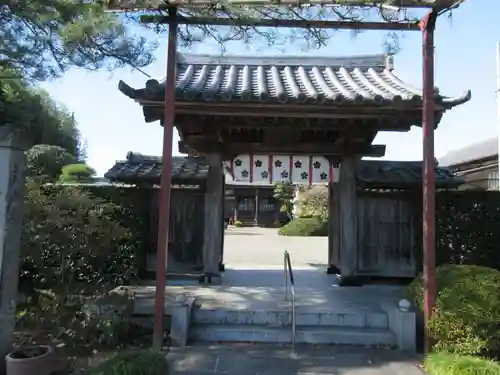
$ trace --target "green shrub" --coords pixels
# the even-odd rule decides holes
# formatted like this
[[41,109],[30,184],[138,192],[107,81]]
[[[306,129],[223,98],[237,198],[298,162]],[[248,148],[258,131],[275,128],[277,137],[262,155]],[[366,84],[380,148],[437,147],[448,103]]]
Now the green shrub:
[[100,364],[90,372],[90,375],[164,375],[168,374],[167,364],[164,354],[158,353],[148,350],[137,350],[139,351],[122,352]]
[[323,221],[316,217],[311,217],[307,218],[297,218],[293,220],[281,228],[279,230],[279,235],[286,236],[328,236],[328,222]]
[[85,164],[79,163],[77,164],[69,164],[62,167],[61,174],[59,178],[60,182],[92,182],[94,177],[96,173],[94,169]]
[[57,146],[40,144],[42,145],[36,145],[27,151],[26,152],[26,174],[30,177],[42,177],[48,181],[56,181],[60,175],[64,166],[77,163],[76,157],[67,152],[64,148]]
[[45,187],[29,180],[26,185],[22,242],[20,280],[41,289],[51,289],[60,293],[78,293],[86,288],[95,293],[99,287],[105,290],[114,286],[133,282],[137,279],[139,269],[138,248],[139,235],[129,223],[133,220],[141,222],[138,215],[117,204],[110,199],[100,198],[78,187]]
[[500,364],[491,360],[469,356],[462,356],[446,353],[431,353],[426,359],[424,365],[427,372],[431,375],[496,375],[500,374]]
[[[435,345],[433,349],[463,355],[480,355],[497,354],[500,350],[500,271],[480,266],[446,265],[437,268],[436,280],[438,292],[436,304],[436,310],[430,323],[430,329]],[[408,297],[416,302],[419,309],[423,312],[423,287],[422,276],[418,276],[408,288]]]

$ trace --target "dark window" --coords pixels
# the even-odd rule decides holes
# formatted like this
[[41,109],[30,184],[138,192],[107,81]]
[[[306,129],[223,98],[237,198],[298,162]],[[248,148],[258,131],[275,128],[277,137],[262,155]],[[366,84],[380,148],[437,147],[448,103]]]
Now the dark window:
[[275,204],[273,200],[269,199],[262,199],[260,202],[260,211],[267,212],[273,212],[275,209]]
[[250,198],[243,198],[239,200],[238,205],[238,211],[254,211],[254,199]]

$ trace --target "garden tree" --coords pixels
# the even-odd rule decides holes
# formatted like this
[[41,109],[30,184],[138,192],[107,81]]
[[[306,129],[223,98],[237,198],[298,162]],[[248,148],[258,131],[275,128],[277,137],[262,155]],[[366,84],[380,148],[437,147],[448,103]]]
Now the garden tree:
[[58,146],[41,144],[34,146],[26,152],[26,161],[27,177],[39,177],[43,181],[56,181],[61,174],[64,166],[77,163],[77,158],[73,155],[69,153],[63,148]]
[[300,208],[301,216],[318,217],[322,221],[326,221],[328,217],[329,200],[328,187],[324,186],[314,186],[309,188],[304,189],[301,193],[300,200]]
[[[121,4],[122,0],[112,0],[83,4],[77,1],[57,0],[10,1],[0,0],[0,76],[12,77],[18,74],[29,80],[44,80],[61,74],[72,66],[93,70],[104,68],[112,70],[118,67],[129,66],[139,69],[148,65],[153,61],[153,53],[157,45],[140,35],[140,28],[126,26],[137,26],[139,18],[136,13],[120,14],[106,12],[102,3]],[[180,25],[179,30],[180,46],[187,46],[204,41],[208,38],[217,41],[224,50],[227,42],[237,41],[247,44],[283,47],[293,42],[300,42],[305,49],[324,47],[335,30],[317,29],[313,27],[300,29],[261,28],[236,24],[238,19],[252,20],[257,19],[335,20],[348,21],[375,20],[383,19],[389,22],[416,21],[418,14],[385,6],[373,7],[373,1],[366,0],[367,6],[349,6],[325,7],[313,6],[297,8],[276,5],[261,7],[208,5],[203,7],[183,7],[179,12],[181,16],[225,16],[235,20],[235,25],[228,27],[205,25]],[[397,46],[397,34],[389,33],[386,39],[389,50]],[[147,27],[159,33],[165,32],[166,26],[150,23]],[[151,5],[151,0],[135,0],[136,7]],[[391,4],[392,0],[382,1],[378,4]],[[4,70],[8,68],[15,68],[15,73]]]
[[[22,140],[23,146],[38,144],[54,144],[64,148],[72,155],[80,157],[77,146],[73,150],[65,144],[67,138],[55,137],[49,129],[71,128],[75,124],[67,118],[56,128],[47,127],[60,111],[45,111],[53,104],[46,95],[30,86],[35,82],[59,76],[72,66],[95,70],[105,67],[109,69],[127,65],[138,68],[148,65],[153,59],[151,53],[155,45],[138,36],[136,32],[127,31],[121,19],[114,14],[105,13],[101,5],[84,5],[69,0],[54,0],[10,1],[0,0],[0,133],[0,141],[15,139]],[[11,197],[9,202],[3,202],[1,215],[10,215],[1,237],[5,239],[0,251],[3,255],[1,267],[0,320],[0,356],[8,350],[15,320],[14,311],[17,292],[17,279],[19,256],[19,242],[20,216],[22,201],[21,168],[23,168],[22,157],[17,148],[4,148],[2,158],[9,159],[9,176],[0,176],[0,181],[16,181],[7,187],[8,191],[5,197]]]
[[76,156],[80,153],[80,138],[73,115],[63,106],[55,102],[46,91],[30,87],[24,79],[13,79],[11,80],[0,80],[0,118],[3,125],[10,125],[12,129],[19,132],[29,145],[35,145],[39,144],[54,145],[64,148],[70,154]]
[[156,46],[126,27],[121,18],[114,14],[104,12],[104,8],[98,4],[83,4],[77,1],[59,0],[46,0],[14,1],[0,0],[0,76],[8,77],[19,76],[32,82],[59,76],[72,66],[95,70],[106,68],[112,70],[121,66],[143,67],[151,63],[153,59],[152,52]]
[[78,163],[74,164],[65,165],[62,170],[59,180],[62,182],[92,182],[94,177],[96,173],[94,169],[87,165],[82,163]]
[[[10,176],[0,176],[0,181],[9,181],[8,185],[4,182],[2,189],[7,190],[6,197],[12,197],[10,201],[3,201],[3,210],[0,214],[7,216],[6,225],[2,227],[4,242],[0,244],[2,256],[1,272],[0,315],[0,354],[5,353],[9,348],[15,321],[14,310],[16,297],[18,292],[17,284],[19,257],[19,233],[21,225],[21,209],[23,194],[23,153],[17,147],[27,148],[31,145],[43,144],[29,149],[26,154],[28,168],[27,174],[31,176],[45,175],[42,179],[48,178],[52,180],[57,179],[64,164],[77,162],[75,156],[80,154],[79,136],[73,116],[63,107],[54,102],[45,91],[31,88],[23,78],[0,79],[0,147],[1,157],[8,161]],[[22,140],[12,148],[8,141],[11,137]]]
[[273,191],[273,196],[278,202],[280,206],[280,211],[287,214],[287,216],[291,219],[293,210],[293,202],[295,191],[295,186],[287,181],[285,182],[279,182],[275,183]]
[[88,146],[88,142],[85,140],[81,142],[79,147],[77,157],[78,161],[83,163],[87,161],[88,156],[87,154]]

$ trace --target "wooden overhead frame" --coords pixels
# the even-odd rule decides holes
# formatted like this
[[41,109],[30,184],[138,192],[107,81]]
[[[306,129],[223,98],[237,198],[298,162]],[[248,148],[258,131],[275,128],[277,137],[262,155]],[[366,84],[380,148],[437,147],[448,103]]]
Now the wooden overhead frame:
[[279,6],[298,7],[315,6],[334,7],[338,6],[355,7],[382,7],[396,9],[414,9],[418,8],[423,9],[441,9],[450,8],[463,1],[457,0],[227,0],[223,1],[205,0],[100,0],[98,2],[104,5],[109,11],[134,11],[157,10],[171,6],[180,7],[198,7],[215,6],[219,8],[244,6],[247,7],[275,7]]
[[[191,9],[212,7],[215,11],[220,10],[221,12],[235,10],[242,7],[266,8],[281,7],[297,8],[318,7],[348,7],[375,8],[398,11],[405,9],[452,9],[464,0],[372,0],[368,1],[358,0],[300,0],[296,1],[290,0],[228,0],[224,1],[200,0],[172,0],[168,1],[156,0],[131,0],[127,2],[136,4],[144,3],[144,7],[136,8],[127,8],[125,0],[113,0],[117,3],[115,8],[111,8],[111,4],[107,5],[109,9],[122,10],[162,11],[173,7],[180,8],[191,8]],[[281,19],[246,17],[233,18],[222,14],[215,16],[185,16],[177,12],[175,16],[168,14],[144,14],[140,16],[141,22],[145,23],[197,25],[267,27],[282,28],[346,29],[365,30],[420,31],[419,20],[383,21],[329,20],[293,19]]]
[[[434,33],[437,17],[459,6],[464,0],[287,0],[227,0],[223,1],[203,0],[99,0],[111,12],[131,11],[142,12],[142,22],[169,24],[169,38],[167,75],[164,114],[164,125],[163,176],[170,176],[171,147],[175,108],[175,76],[177,31],[180,24],[195,24],[199,25],[267,27],[376,30],[422,31],[423,69],[423,106],[422,110],[423,128],[423,236],[424,270],[424,319],[426,329],[436,304],[435,245],[435,177],[434,140],[435,115],[434,68]],[[427,15],[421,20],[410,19],[399,22],[387,20],[372,22],[337,20],[338,21],[297,19],[276,20],[270,18],[244,17],[243,11],[237,18],[230,17],[227,12],[239,9],[258,8],[278,8],[345,7],[371,8],[383,10],[427,9]],[[155,307],[154,347],[159,350],[162,344],[163,336],[165,269],[165,258],[168,241],[169,219],[170,184],[164,180],[161,185],[161,202],[159,232],[159,248],[166,251],[158,251]],[[194,9],[209,10],[216,13],[212,16],[196,16],[192,17],[182,14],[183,9]],[[350,170],[354,159],[346,159],[346,168],[340,169],[345,172]],[[219,167],[221,160],[220,156],[212,160],[214,167]],[[356,197],[353,189],[345,201],[348,203]],[[355,227],[355,217],[351,215],[349,225],[344,228]],[[353,238],[352,233],[344,230],[343,236],[347,239]],[[426,336],[426,351],[430,350],[430,336]],[[217,175],[217,181],[212,183],[213,187],[218,187],[221,182]],[[218,195],[210,198],[215,201]],[[348,245],[346,254],[351,250]],[[361,150],[366,152],[375,150]]]

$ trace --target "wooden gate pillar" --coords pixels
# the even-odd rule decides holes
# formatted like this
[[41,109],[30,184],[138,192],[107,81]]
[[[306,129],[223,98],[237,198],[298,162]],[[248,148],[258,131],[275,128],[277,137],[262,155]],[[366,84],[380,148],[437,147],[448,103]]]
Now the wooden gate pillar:
[[329,213],[328,238],[328,263],[327,274],[340,274],[340,259],[341,255],[340,236],[340,210],[339,187],[339,182],[331,182],[329,185],[329,199],[328,197]]
[[208,275],[217,275],[219,272],[219,265],[221,258],[223,244],[224,222],[224,186],[222,156],[219,153],[207,154],[207,160],[210,167],[206,183],[205,202],[205,218],[203,250],[203,272]]
[[354,156],[348,156],[341,159],[340,172],[338,187],[339,187],[339,192],[340,228],[340,274],[344,277],[353,277],[358,267],[358,241],[357,218],[356,165],[359,158]]

